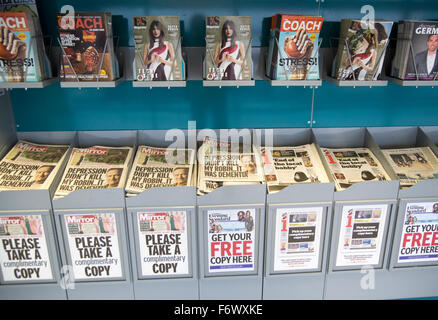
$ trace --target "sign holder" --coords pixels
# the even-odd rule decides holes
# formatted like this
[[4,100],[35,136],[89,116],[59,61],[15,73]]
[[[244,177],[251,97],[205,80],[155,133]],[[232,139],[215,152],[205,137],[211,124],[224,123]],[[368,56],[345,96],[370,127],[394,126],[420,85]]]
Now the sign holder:
[[[219,188],[208,194],[197,197],[198,216],[200,276],[199,286],[200,290],[200,299],[214,300],[219,299],[235,300],[240,299],[258,300],[262,299],[262,288],[264,244],[264,223],[266,191],[266,185],[246,185],[244,186],[226,186]],[[208,241],[208,231],[209,226],[208,215],[210,211],[221,211],[228,210],[233,211],[242,210],[246,212],[248,210],[255,212],[255,218],[254,267],[254,271],[233,271],[209,272]]]

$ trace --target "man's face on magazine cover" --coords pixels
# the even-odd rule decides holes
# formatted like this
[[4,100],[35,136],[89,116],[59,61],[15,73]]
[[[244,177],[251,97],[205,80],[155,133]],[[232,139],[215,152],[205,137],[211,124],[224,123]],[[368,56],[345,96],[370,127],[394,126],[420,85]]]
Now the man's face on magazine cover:
[[178,169],[174,170],[173,174],[175,182],[178,186],[185,186],[186,183],[188,178],[187,170],[180,168],[182,169]]
[[429,53],[430,52],[436,52],[438,45],[438,35],[431,35],[428,40],[427,43]]

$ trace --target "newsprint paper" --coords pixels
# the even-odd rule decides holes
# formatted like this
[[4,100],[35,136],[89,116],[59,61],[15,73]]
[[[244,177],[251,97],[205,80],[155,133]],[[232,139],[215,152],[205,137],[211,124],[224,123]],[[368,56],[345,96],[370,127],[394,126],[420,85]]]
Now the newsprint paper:
[[192,181],[192,177],[195,159],[195,151],[191,149],[158,148],[143,145],[139,146],[135,157],[132,169],[130,172],[126,188],[128,195],[137,194],[150,188],[157,187],[184,186],[190,186]]
[[60,184],[55,194],[55,197],[61,197],[66,195],[73,191],[84,189],[124,188],[129,164],[132,152],[132,147],[115,147],[95,146],[86,148],[74,148],[72,152]]
[[263,164],[265,177],[269,193],[276,192],[289,185],[300,183],[314,183],[329,182],[327,175],[324,170],[316,149],[313,143],[304,145],[292,147],[265,147],[261,149],[261,153]]
[[7,190],[23,190],[48,189],[61,165],[69,147],[68,145],[42,145],[23,141],[19,141],[0,162],[0,191]]
[[417,148],[389,149],[381,150],[391,165],[400,180],[401,187],[408,187],[413,185],[422,180],[438,178],[438,160],[429,147],[421,147]]
[[358,182],[367,181],[379,181],[390,180],[390,178],[380,163],[372,152],[367,148],[354,148],[336,149],[322,148],[322,151],[335,181],[337,191],[343,190]]
[[262,162],[259,153],[255,147],[251,145],[246,146],[234,144],[227,142],[211,139],[206,137],[203,144],[198,151],[199,166],[198,177],[198,194],[200,195],[208,193],[222,186],[231,185],[236,185],[259,184],[263,182],[264,178]]

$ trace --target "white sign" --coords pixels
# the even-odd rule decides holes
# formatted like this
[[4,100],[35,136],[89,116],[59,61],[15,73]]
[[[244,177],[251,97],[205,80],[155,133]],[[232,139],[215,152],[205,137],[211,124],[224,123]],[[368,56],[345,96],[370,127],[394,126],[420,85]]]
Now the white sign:
[[137,212],[138,224],[138,230],[141,270],[143,276],[170,275],[184,275],[189,273],[189,266],[187,232],[187,216],[185,211],[167,211],[163,212]]
[[429,262],[438,261],[438,202],[427,202],[425,203],[408,203],[406,209],[398,257],[398,263],[419,262]]
[[0,216],[0,239],[1,243],[0,250],[0,259],[2,276],[4,281],[16,281],[49,280],[53,279],[50,260],[46,240],[42,217],[41,215],[27,215],[23,216]]
[[255,232],[256,222],[255,209],[232,209],[228,210],[209,210],[207,226],[208,230],[208,271],[211,273],[236,272],[246,272],[255,270]]
[[119,244],[115,214],[111,213],[103,214],[87,214],[83,215],[79,214],[69,215],[65,215],[65,223],[68,236],[68,240],[74,275],[75,280],[87,280],[111,278],[118,278],[123,276],[120,255]]
[[320,249],[321,225],[322,219],[323,207],[313,207],[311,208],[278,208],[276,212],[275,228],[274,271],[287,271],[318,268]]
[[342,215],[336,262],[336,266],[348,266],[375,265],[379,263],[379,259],[382,247],[383,235],[387,218],[388,204],[383,204],[379,205],[350,206],[344,206],[342,209]]

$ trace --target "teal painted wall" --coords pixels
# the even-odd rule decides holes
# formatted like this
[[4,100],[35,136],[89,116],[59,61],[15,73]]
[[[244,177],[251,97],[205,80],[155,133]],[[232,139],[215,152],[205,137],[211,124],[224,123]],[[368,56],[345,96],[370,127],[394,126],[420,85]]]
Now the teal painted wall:
[[[225,88],[204,88],[201,81],[189,81],[186,88],[156,88],[152,90],[132,87],[131,83],[123,83],[115,89],[61,89],[58,83],[44,89],[12,90],[11,97],[17,128],[21,131],[145,129],[187,128],[187,121],[196,120],[198,128],[218,128],[285,127],[308,127],[311,114],[312,98],[314,98],[314,118],[316,127],[367,126],[438,125],[438,88],[406,88],[391,84],[387,87],[361,88],[340,87],[324,81],[322,87],[314,90],[307,88],[274,88],[264,81],[257,81],[255,87]],[[72,0],[68,2],[56,1],[40,1],[39,7],[44,33],[57,37],[55,13],[65,4],[73,4],[77,11],[109,11],[113,12],[115,34],[120,34],[120,46],[132,46],[132,16],[137,15],[180,15],[182,23],[184,46],[204,46],[204,15],[249,15],[253,17],[253,46],[266,46],[270,15],[278,13],[318,14],[318,3],[314,0],[272,0],[211,1],[191,0],[187,1],[111,0]],[[403,1],[399,0],[371,0],[367,1],[325,0],[320,7],[321,14],[326,20],[321,33],[327,47],[329,37],[337,37],[339,32],[339,21],[345,17],[360,17],[361,5],[370,4],[375,7],[377,17],[398,21],[402,19],[438,19],[438,0]]]

